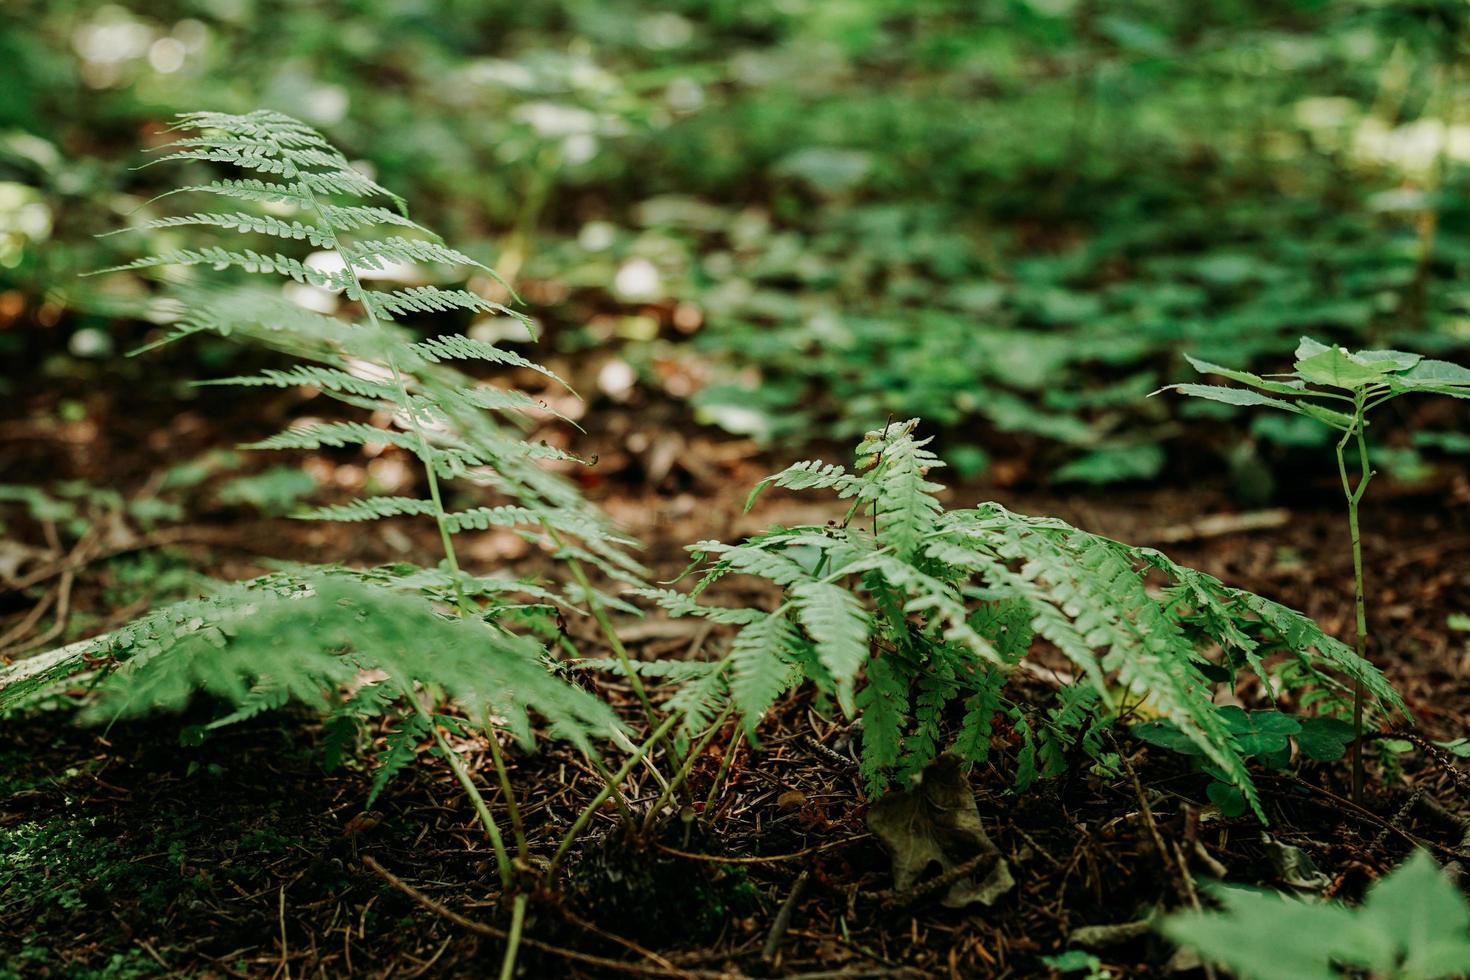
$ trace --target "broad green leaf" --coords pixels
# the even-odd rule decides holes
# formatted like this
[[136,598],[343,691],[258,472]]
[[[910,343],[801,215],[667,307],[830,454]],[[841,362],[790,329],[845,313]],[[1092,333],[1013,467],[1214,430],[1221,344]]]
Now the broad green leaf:
[[1200,373],[1221,375],[1226,378],[1264,390],[1279,393],[1300,395],[1306,392],[1305,384],[1300,381],[1281,381],[1269,380],[1253,373],[1241,370],[1227,368],[1186,354],[1185,359]]
[[1292,404],[1260,393],[1251,389],[1197,384],[1178,384],[1162,390],[1174,390],[1191,397],[1196,397],[1237,406],[1266,406],[1300,414],[1300,409]]
[[1317,761],[1333,761],[1342,758],[1355,736],[1353,725],[1338,719],[1327,717],[1302,719],[1296,738],[1297,743],[1303,754]]
[[1470,385],[1470,369],[1452,362],[1440,360],[1423,360],[1393,380],[1399,384],[1414,388]]
[[1386,376],[1409,369],[1420,361],[1419,354],[1406,354],[1401,351],[1361,351],[1355,354],[1342,347],[1330,347],[1306,357],[1301,356],[1302,348],[1298,348],[1297,373],[1300,379],[1319,385],[1331,385],[1335,388],[1355,389],[1385,380]]
[[1196,950],[1206,961],[1225,967],[1246,980],[1324,980],[1343,976],[1339,968],[1352,967],[1399,980],[1433,980],[1470,974],[1470,908],[1461,892],[1443,876],[1429,854],[1420,851],[1370,888],[1362,907],[1355,910],[1337,903],[1314,904],[1274,893],[1234,888],[1213,889],[1222,911],[1193,912],[1166,918],[1158,928],[1172,940]]
[[1382,381],[1389,375],[1412,365],[1412,361],[1405,363],[1390,359],[1366,360],[1341,348],[1333,348],[1296,362],[1295,367],[1298,376],[1307,382],[1353,390]]
[[1309,337],[1302,336],[1299,341],[1299,345],[1295,353],[1295,360],[1300,361],[1329,351],[1331,348]]
[[1391,371],[1405,371],[1418,365],[1423,359],[1420,354],[1393,350],[1368,350],[1353,352],[1351,356],[1357,360],[1371,364],[1392,365]]
[[1301,726],[1297,720],[1278,711],[1270,710],[1247,712],[1236,706],[1224,706],[1219,709],[1228,729],[1234,735],[1242,755],[1251,756],[1279,752],[1289,746],[1287,736],[1297,733]]
[[1197,912],[1169,917],[1163,921],[1159,929],[1173,941],[1196,950],[1206,961],[1225,966],[1244,980],[1342,980],[1332,963],[1342,935],[1356,927],[1353,911],[1338,905],[1311,905],[1273,893],[1234,888],[1216,888],[1212,892],[1224,907],[1222,912]]
[[1207,796],[1225,818],[1234,818],[1244,815],[1249,807],[1244,793],[1238,788],[1228,783],[1216,780],[1207,785]]
[[1059,482],[1078,482],[1102,484],[1131,480],[1150,479],[1158,475],[1165,462],[1165,454],[1162,448],[1149,442],[1134,445],[1111,447],[1094,451],[1067,463],[1054,472],[1053,479]]
[[1155,720],[1134,725],[1130,730],[1135,737],[1150,744],[1185,755],[1194,756],[1202,755],[1204,751],[1196,745],[1194,740],[1184,733],[1174,723],[1163,720]]

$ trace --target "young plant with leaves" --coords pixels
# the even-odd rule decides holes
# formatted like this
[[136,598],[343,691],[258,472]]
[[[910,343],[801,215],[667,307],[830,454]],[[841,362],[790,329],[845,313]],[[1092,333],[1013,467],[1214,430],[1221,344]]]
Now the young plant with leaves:
[[[829,489],[852,502],[843,521],[822,527],[774,528],[737,545],[708,541],[691,546],[702,574],[692,590],[647,589],[642,594],[676,615],[694,615],[739,628],[727,654],[715,663],[690,666],[674,702],[697,727],[729,705],[753,737],[762,716],[783,693],[808,682],[862,722],[861,772],[872,794],[917,774],[945,750],[977,763],[987,757],[997,716],[1006,716],[1019,739],[1018,786],[1061,772],[1075,747],[1108,769],[1114,764],[1101,735],[1111,723],[1146,712],[1166,719],[1261,813],[1236,734],[1211,699],[1217,679],[1231,680],[1240,669],[1266,674],[1266,658],[1278,653],[1322,687],[1346,689],[1340,674],[1399,709],[1400,698],[1373,667],[1299,613],[1174,562],[1156,550],[1132,547],[1070,526],[1061,520],[1017,515],[994,503],[946,511],[928,474],[943,464],[927,449],[914,420],[869,433],[859,446],[856,471],[814,460],[798,463],[758,484],[749,503],[765,488]],[[1073,675],[1044,714],[1032,711],[1014,696],[1012,681],[1020,663],[1044,643],[1071,662]],[[753,575],[778,585],[785,599],[773,610],[706,605],[698,601],[716,580],[731,574]]]
[[[1390,401],[1406,394],[1440,394],[1470,400],[1470,369],[1444,360],[1426,359],[1417,354],[1391,350],[1350,351],[1301,337],[1292,373],[1262,376],[1187,357],[1192,367],[1203,373],[1218,375],[1247,386],[1243,388],[1187,383],[1163,389],[1231,405],[1266,407],[1312,419],[1341,433],[1334,449],[1347,510],[1354,575],[1357,655],[1366,661],[1369,633],[1359,518],[1360,503],[1372,477],[1366,436],[1370,413]],[[1355,799],[1361,799],[1363,788],[1362,738],[1365,697],[1361,685],[1355,692],[1353,711],[1352,788]],[[1355,455],[1356,481],[1350,474],[1349,447]]]
[[1470,907],[1457,887],[1444,877],[1428,853],[1419,850],[1389,875],[1372,884],[1361,907],[1353,909],[1336,902],[1311,903],[1277,893],[1222,886],[1211,889],[1221,909],[1181,913],[1162,920],[1159,929],[1171,940],[1195,950],[1203,959],[1246,980],[1339,980],[1348,969],[1388,980],[1433,980],[1470,975]]

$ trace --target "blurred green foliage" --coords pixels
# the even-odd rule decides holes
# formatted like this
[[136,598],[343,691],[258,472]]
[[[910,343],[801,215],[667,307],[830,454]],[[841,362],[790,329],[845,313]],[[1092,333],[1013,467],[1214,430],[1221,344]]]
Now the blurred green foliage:
[[[1147,479],[1163,467],[1167,419],[1139,396],[1182,373],[1178,349],[1234,364],[1281,358],[1304,331],[1350,342],[1435,352],[1470,345],[1470,209],[1464,204],[1470,135],[1464,51],[1470,8],[1458,0],[1216,0],[1186,5],[1157,0],[690,0],[366,0],[337,4],[256,0],[161,0],[125,5],[69,0],[11,0],[0,48],[0,323],[71,308],[108,309],[73,277],[112,258],[113,240],[92,241],[158,190],[151,170],[129,171],[138,139],[160,141],[161,120],[180,110],[277,108],[312,122],[417,204],[420,217],[517,282],[563,349],[614,346],[646,386],[692,402],[701,419],[766,440],[853,435],[885,417],[921,415],[950,429],[948,443],[981,448],[1039,436],[1061,480]],[[1290,446],[1299,433],[1265,426],[1253,438]]]

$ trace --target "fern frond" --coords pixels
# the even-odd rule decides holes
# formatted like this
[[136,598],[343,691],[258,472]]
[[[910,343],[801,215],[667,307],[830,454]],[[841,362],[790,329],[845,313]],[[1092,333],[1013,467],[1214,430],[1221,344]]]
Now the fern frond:
[[932,439],[915,440],[912,434],[918,423],[916,419],[869,434],[859,448],[859,469],[872,469],[870,480],[878,488],[873,505],[880,543],[893,549],[899,558],[908,558],[916,550],[922,537],[933,530],[944,508],[933,495],[944,487],[925,479],[928,470],[945,465],[925,447]]
[[351,278],[344,272],[325,272],[308,267],[298,260],[281,254],[266,255],[249,249],[234,251],[215,246],[196,249],[180,249],[138,259],[126,264],[110,267],[93,274],[102,274],[170,266],[186,267],[206,264],[216,270],[238,268],[251,274],[271,274],[331,290],[350,290],[352,286]]
[[267,215],[255,215],[235,212],[231,213],[196,213],[191,215],[166,217],[149,220],[124,231],[145,231],[190,226],[215,227],[243,233],[253,233],[294,240],[304,240],[317,247],[323,247],[331,242],[333,233],[299,221],[287,221]]
[[663,706],[668,713],[682,716],[680,727],[686,738],[696,737],[707,729],[715,716],[729,700],[729,690],[726,673],[729,661],[724,661],[691,682],[685,683]]
[[869,656],[869,620],[862,606],[849,591],[833,584],[821,582],[805,582],[794,586],[791,591],[799,621],[814,642],[818,657],[833,679],[839,703],[849,714],[853,711],[853,690],[857,676]]
[[347,371],[313,365],[299,365],[287,370],[267,369],[256,375],[227,377],[195,383],[201,385],[228,385],[244,387],[313,387],[336,392],[344,392],[361,397],[396,403],[400,400],[397,386],[387,382],[374,380]]
[[551,378],[564,386],[569,387],[563,379],[543,366],[535,363],[514,352],[505,350],[489,343],[458,335],[444,335],[411,345],[410,349],[425,360],[434,363],[451,360],[480,360],[510,366],[530,369]]
[[386,735],[384,750],[379,754],[379,759],[364,806],[370,809],[392,778],[414,762],[420,747],[432,740],[428,724],[420,713],[411,713],[401,719],[399,727]]
[[648,588],[631,589],[629,594],[652,601],[676,617],[690,615],[706,618],[716,623],[727,625],[747,625],[759,620],[765,615],[761,610],[700,605],[688,596],[670,589]]
[[264,682],[285,687],[294,698],[326,710],[327,692],[369,668],[385,671],[403,691],[421,683],[439,686],[477,714],[488,712],[516,721],[515,729],[529,731],[527,712],[534,710],[586,748],[589,738],[607,735],[617,723],[610,709],[598,699],[553,677],[542,668],[540,644],[471,619],[447,618],[422,596],[372,585],[354,576],[312,574],[291,594],[261,590],[230,590],[232,601],[216,608],[210,622],[198,622],[188,605],[181,612],[192,625],[185,631],[167,629],[169,616],[141,637],[134,633],[133,646],[143,643],[147,654],[128,656],[100,688],[101,698],[92,712],[103,716],[182,706],[200,689],[238,704],[246,702],[253,687]]
[[[837,490],[871,503],[875,526],[778,528],[735,546],[707,540],[689,547],[704,574],[688,596],[659,589],[640,593],[676,615],[699,615],[742,626],[740,657],[765,670],[774,657],[760,642],[764,612],[705,607],[696,600],[712,581],[734,572],[760,576],[780,587],[810,643],[795,644],[783,658],[822,690],[836,689],[845,709],[855,700],[863,715],[863,774],[874,793],[894,778],[920,771],[938,752],[950,722],[950,706],[963,705],[963,717],[950,745],[967,759],[984,759],[996,713],[1008,713],[1022,745],[1016,760],[1018,787],[1059,773],[1079,747],[1103,767],[1110,765],[1099,733],[1117,717],[1108,692],[1114,684],[1149,700],[1150,708],[1171,721],[1262,813],[1233,732],[1213,702],[1214,684],[1201,668],[1214,648],[1239,658],[1264,678],[1264,652],[1283,648],[1296,656],[1299,669],[1331,690],[1344,685],[1326,674],[1328,668],[1362,684],[1386,705],[1402,710],[1402,701],[1375,669],[1299,613],[1172,562],[1160,553],[1081,531],[1058,519],[1015,514],[996,504],[944,512],[925,474],[938,463],[906,422],[869,435],[859,448],[861,477],[821,463],[797,464],[762,484]],[[1029,653],[1035,636],[1047,641],[1070,660],[1082,675],[1039,722],[1003,695],[1011,668]],[[776,688],[773,675],[761,672],[741,697],[755,704]],[[1169,580],[1160,593],[1148,578],[1158,571]]]
[[860,761],[860,770],[870,795],[877,797],[889,784],[891,772],[898,766],[902,749],[902,733],[909,709],[909,673],[895,666],[890,653],[882,652],[868,664],[866,676],[867,682],[857,696],[857,704],[862,713],[863,733]]
[[464,289],[446,289],[435,286],[416,286],[390,291],[366,291],[365,302],[381,317],[390,317],[413,313],[432,313],[459,310],[504,315],[525,322],[524,316],[504,306]]
[[796,640],[796,631],[790,622],[782,615],[769,615],[745,625],[732,641],[729,657],[731,674],[729,685],[733,702],[748,733],[753,736],[759,720],[775,701],[795,680],[788,652]]
[[849,474],[845,468],[838,464],[827,464],[817,459],[793,464],[783,471],[767,477],[755,485],[746,500],[745,509],[749,511],[761,493],[772,486],[795,490],[836,488],[839,497],[844,499],[856,495],[871,499],[877,494],[870,481],[862,477]]
[[462,252],[434,241],[410,239],[398,236],[379,239],[364,239],[342,247],[340,251],[345,259],[358,268],[371,271],[382,270],[393,264],[410,264],[421,262],[473,267],[489,271],[486,266]]

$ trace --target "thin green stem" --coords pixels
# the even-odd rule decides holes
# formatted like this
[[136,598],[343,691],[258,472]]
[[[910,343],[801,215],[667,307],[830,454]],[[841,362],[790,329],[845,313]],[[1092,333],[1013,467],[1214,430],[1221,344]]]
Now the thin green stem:
[[499,782],[504,796],[519,859],[525,864],[529,859],[528,845],[519,807],[512,788],[493,724],[489,724],[487,719],[485,731]]
[[637,828],[637,823],[631,809],[624,796],[618,787],[616,776],[602,763],[601,759],[594,755],[589,755],[588,760],[604,781],[604,786],[610,790],[610,797],[618,808],[625,825],[629,832],[635,832]]
[[[633,667],[631,658],[612,624],[585,571],[577,559],[569,557],[567,564],[583,593],[589,608],[613,651],[643,709],[646,719],[650,726],[655,726],[658,720],[657,714],[641,678]],[[553,527],[546,526],[549,536],[557,547],[561,548],[565,544]]]
[[513,867],[500,830],[465,765],[443,736],[430,713],[425,710],[411,690],[404,690],[414,708],[425,721],[441,753],[468,796],[490,840],[496,859],[497,867],[503,890],[509,891],[513,883]]
[[735,708],[731,705],[726,707],[707,732],[691,750],[675,775],[648,811],[644,819],[643,830],[645,834],[651,831],[660,811],[672,798],[674,794],[684,783],[692,770],[694,764],[732,713]]
[[652,749],[656,745],[662,742],[668,731],[673,727],[679,716],[675,714],[666,718],[660,726],[624,763],[603,788],[582,811],[564,836],[551,860],[547,875],[549,879],[564,856],[594,814],[613,793],[616,786],[623,781]]
[[706,815],[712,810],[719,787],[727,775],[739,750],[740,745],[746,734],[745,726],[741,725],[737,728],[706,797],[704,811]]
[[512,911],[512,917],[508,933],[499,976],[500,980],[511,980],[514,976],[516,960],[524,925],[529,896],[525,892],[515,895]]
[[[462,591],[460,568],[448,523],[448,516],[443,504],[433,459],[433,451],[414,410],[405,380],[397,365],[395,357],[390,353],[388,361],[413,432],[417,440],[443,551],[452,576],[456,607],[466,611],[466,601]],[[363,302],[370,319],[377,323],[369,303]]]
[[[1370,469],[1365,433],[1365,396],[1359,393],[1354,401],[1354,427],[1346,432],[1336,445],[1338,468],[1347,507],[1354,575],[1356,651],[1360,659],[1366,661],[1369,636],[1366,613],[1366,603],[1359,517],[1359,504],[1373,475]],[[1352,794],[1354,802],[1362,802],[1364,777],[1362,742],[1365,696],[1362,681],[1354,679],[1353,721],[1355,736],[1352,752]],[[1359,476],[1356,486],[1350,480],[1345,453],[1349,441],[1354,441],[1358,450]]]
[[[632,660],[591,584],[590,580],[580,562],[574,557],[568,557],[567,565],[582,590],[588,606],[609,644],[641,706],[650,728],[660,731],[658,716],[641,678],[633,666]],[[543,526],[549,538],[559,550],[566,545],[557,530],[548,523],[543,522]],[[674,756],[671,746],[666,743],[660,734],[660,745],[670,757]]]

